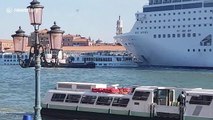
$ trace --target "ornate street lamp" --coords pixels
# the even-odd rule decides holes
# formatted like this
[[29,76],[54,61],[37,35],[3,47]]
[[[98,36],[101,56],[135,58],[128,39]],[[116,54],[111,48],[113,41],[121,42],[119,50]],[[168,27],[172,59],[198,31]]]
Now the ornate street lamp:
[[22,57],[22,53],[26,52],[26,49],[28,41],[28,36],[24,34],[26,33],[21,29],[21,28],[20,26],[19,29],[15,32],[17,33],[12,35],[14,46],[14,48],[15,54],[16,52],[19,60],[19,65],[24,68],[28,66],[29,66],[29,65],[26,60],[22,60],[21,57]]
[[42,20],[43,8],[45,8],[41,5],[39,4],[41,3],[36,0],[34,0],[30,3],[31,5],[27,7],[28,9],[29,14],[30,18],[31,25],[41,25],[42,24]]
[[26,51],[27,41],[28,41],[28,37],[29,36],[25,35],[25,30],[24,32],[21,28],[21,25],[18,30],[17,29],[16,34],[12,35],[14,46],[14,51],[17,53],[22,53]]
[[62,48],[62,43],[64,31],[60,30],[60,27],[56,25],[56,23],[55,21],[53,26],[52,26],[50,31],[48,32],[49,36],[50,43],[51,47],[51,50],[55,50],[60,51]]
[[[34,27],[35,39],[35,44],[31,48],[33,47],[34,49],[34,53],[35,57],[34,62],[35,60],[35,98],[34,115],[34,120],[41,120],[41,114],[40,116],[41,107],[40,90],[40,76],[41,62],[40,58],[41,58],[40,48],[42,47],[38,38],[38,33],[39,27],[42,23],[42,19],[43,9],[44,8],[37,0],[33,0],[30,4],[31,5],[27,7],[28,9],[31,25],[35,26]],[[30,53],[32,53],[31,51]]]
[[[46,58],[45,60],[44,50],[43,46],[40,43],[40,41],[38,37],[39,26],[42,24],[42,20],[43,8],[44,8],[37,0],[33,0],[27,8],[29,13],[31,25],[35,26],[34,27],[35,43],[31,46],[30,51],[29,59],[23,60],[21,60],[20,56],[19,58],[21,67],[30,67],[35,66],[35,97],[34,116],[34,120],[41,120],[41,116],[40,113],[41,109],[40,90],[40,74],[41,64],[41,60],[44,60],[45,63],[47,63]],[[51,46],[51,50],[58,52],[61,50],[62,46],[62,38],[64,31],[61,31],[59,25],[58,27],[54,21],[54,25],[50,28],[52,29],[48,32]],[[14,49],[16,53],[18,53],[19,56],[26,50],[26,42],[28,38],[24,33],[25,33],[21,28],[20,26],[18,31],[16,31],[16,34],[12,35],[14,43]],[[49,67],[49,64],[47,64],[47,67]]]
[[55,66],[59,65],[58,58],[58,54],[60,50],[61,52],[62,47],[62,43],[64,31],[60,30],[60,27],[56,25],[56,22],[54,22],[54,25],[50,28],[51,30],[47,33],[49,34],[49,38],[51,49],[52,52],[56,54],[53,55],[53,57],[55,60],[54,66]]

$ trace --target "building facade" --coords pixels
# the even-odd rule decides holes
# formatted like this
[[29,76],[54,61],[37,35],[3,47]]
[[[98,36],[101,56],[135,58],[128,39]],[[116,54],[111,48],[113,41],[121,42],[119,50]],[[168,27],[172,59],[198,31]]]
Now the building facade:
[[13,46],[13,41],[11,40],[4,40],[0,39],[0,52],[6,52],[4,51],[13,49],[14,45]]

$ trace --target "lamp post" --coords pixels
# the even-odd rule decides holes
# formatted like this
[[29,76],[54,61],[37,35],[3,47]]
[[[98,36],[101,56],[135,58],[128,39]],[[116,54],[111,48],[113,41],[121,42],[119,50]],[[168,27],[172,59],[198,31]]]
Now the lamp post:
[[41,111],[41,107],[40,90],[40,71],[41,67],[40,52],[40,46],[41,48],[40,42],[38,38],[38,33],[39,27],[42,23],[42,19],[43,9],[44,8],[37,0],[33,0],[30,4],[31,5],[27,7],[28,9],[31,25],[35,26],[34,27],[35,39],[35,43],[33,47],[34,47],[35,61],[35,98],[34,115],[34,120],[41,120],[40,109]]
[[[44,50],[43,46],[40,43],[40,41],[38,37],[39,30],[39,26],[42,24],[42,20],[43,8],[44,8],[37,0],[33,0],[27,8],[29,13],[31,25],[33,25],[35,38],[34,37],[35,43],[31,46],[30,51],[29,59],[22,60],[20,56],[22,55],[22,53],[26,52],[26,48],[27,44],[26,43],[28,39],[28,37],[23,30],[22,30],[20,26],[19,28],[16,32],[16,34],[12,35],[14,44],[14,51],[18,54],[20,63],[20,66],[26,68],[26,67],[30,67],[32,66],[31,63],[34,62],[35,70],[35,97],[34,116],[34,120],[41,120],[41,116],[40,114],[41,108],[40,89],[40,75],[41,63],[41,59],[45,59]],[[54,25],[51,27],[51,31],[48,32],[51,45],[51,50],[57,50],[57,52],[62,49],[61,48],[62,38],[64,31],[61,31],[59,25],[58,27],[54,21]],[[42,48],[42,53],[41,51]]]

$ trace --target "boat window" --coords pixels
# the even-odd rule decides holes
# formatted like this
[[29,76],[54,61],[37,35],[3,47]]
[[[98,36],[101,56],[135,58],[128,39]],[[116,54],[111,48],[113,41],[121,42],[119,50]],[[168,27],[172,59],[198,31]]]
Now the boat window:
[[65,102],[72,103],[78,103],[81,97],[81,95],[73,95],[69,94],[68,96],[67,94],[67,97],[65,101]]
[[90,96],[84,95],[81,100],[81,103],[84,104],[94,104],[97,97],[95,96]]
[[127,106],[129,102],[129,98],[114,98],[114,100],[112,104],[112,106],[123,107],[127,107]]
[[135,94],[134,94],[132,99],[134,100],[138,100],[147,101],[148,98],[150,94],[150,92],[136,91]]
[[51,101],[56,102],[63,102],[66,96],[66,94],[54,93],[51,99]]
[[91,89],[91,85],[77,85],[77,89]]
[[111,97],[98,97],[98,99],[96,103],[98,105],[102,105],[109,106],[111,103],[113,98]]
[[210,105],[212,101],[213,97],[213,96],[201,95],[199,96],[192,96],[190,100],[189,104],[204,105]]

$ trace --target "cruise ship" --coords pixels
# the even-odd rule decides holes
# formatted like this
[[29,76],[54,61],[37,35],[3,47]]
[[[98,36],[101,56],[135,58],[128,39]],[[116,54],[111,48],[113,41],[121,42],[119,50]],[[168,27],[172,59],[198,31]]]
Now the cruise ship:
[[213,0],[149,0],[149,4],[143,6],[143,12],[136,12],[136,21],[133,27],[129,33],[122,34],[121,28],[122,28],[121,22],[120,18],[117,22],[117,34],[114,38],[118,41],[130,52],[140,60],[142,65],[153,66],[173,67],[206,68],[213,68],[213,48],[212,44],[213,24]]

